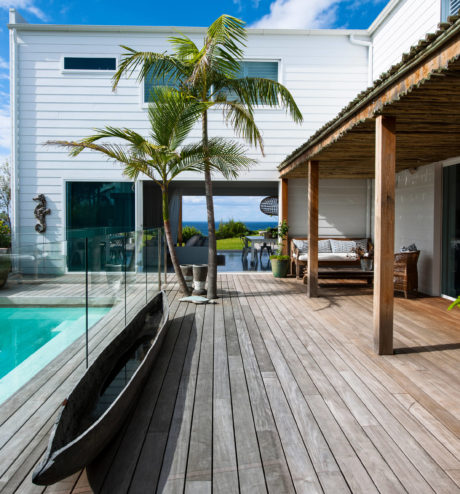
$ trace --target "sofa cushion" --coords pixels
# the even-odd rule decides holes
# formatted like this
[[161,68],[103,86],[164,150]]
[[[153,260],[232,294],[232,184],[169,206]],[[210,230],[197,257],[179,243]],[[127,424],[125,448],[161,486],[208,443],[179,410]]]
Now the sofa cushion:
[[364,249],[363,250],[364,252],[368,252],[368,239],[366,238],[362,238],[364,239],[359,239],[355,241],[357,249],[358,248]]
[[296,247],[299,251],[301,253],[308,253],[308,240],[297,239],[293,239],[293,242]]
[[331,248],[333,253],[349,253],[353,252],[356,247],[356,243],[355,241],[343,240],[332,239],[330,240]]
[[[344,263],[357,260],[357,257],[355,253],[318,253],[318,262],[325,261],[343,261]],[[299,254],[299,261],[308,261],[308,254]]]
[[332,251],[331,247],[331,243],[329,239],[324,239],[326,240],[319,240],[318,245],[318,253],[331,253]]

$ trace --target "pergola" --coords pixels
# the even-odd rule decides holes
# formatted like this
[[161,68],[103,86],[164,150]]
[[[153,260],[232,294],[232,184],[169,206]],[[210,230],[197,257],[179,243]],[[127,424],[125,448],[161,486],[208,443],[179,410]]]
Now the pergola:
[[393,353],[393,278],[395,203],[395,174],[401,170],[414,168],[460,155],[460,16],[456,15],[440,25],[438,32],[428,35],[402,57],[402,61],[380,77],[372,86],[363,92],[303,145],[292,153],[279,167],[283,193],[281,206],[283,218],[287,213],[287,179],[308,177],[308,295],[315,298],[318,294],[318,178],[375,178],[375,223],[374,241],[375,245],[374,276],[374,335],[375,349],[380,355]]

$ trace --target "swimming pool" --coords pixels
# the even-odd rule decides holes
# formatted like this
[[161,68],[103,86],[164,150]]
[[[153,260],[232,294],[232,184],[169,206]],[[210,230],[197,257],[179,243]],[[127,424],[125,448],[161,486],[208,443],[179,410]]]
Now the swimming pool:
[[[0,307],[0,403],[3,402],[74,341],[85,332],[85,307],[20,307],[8,308]],[[92,307],[89,311],[89,328],[98,321],[109,311],[111,307]]]

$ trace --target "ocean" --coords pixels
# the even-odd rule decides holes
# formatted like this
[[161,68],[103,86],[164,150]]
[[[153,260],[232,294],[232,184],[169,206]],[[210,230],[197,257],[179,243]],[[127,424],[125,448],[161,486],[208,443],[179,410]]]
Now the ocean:
[[[248,229],[253,231],[266,229],[270,227],[277,227],[278,223],[277,221],[242,221]],[[188,226],[193,226],[199,230],[206,237],[208,233],[208,227],[207,222],[199,221],[183,221],[183,227]],[[216,230],[218,227],[220,222],[216,222]]]

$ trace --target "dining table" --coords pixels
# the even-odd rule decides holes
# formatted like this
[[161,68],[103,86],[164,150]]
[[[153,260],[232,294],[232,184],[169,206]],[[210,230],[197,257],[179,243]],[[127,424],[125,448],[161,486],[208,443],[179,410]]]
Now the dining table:
[[249,248],[251,253],[251,259],[254,260],[255,258],[255,252],[257,244],[261,244],[260,250],[260,254],[262,254],[263,249],[266,249],[269,255],[273,252],[278,243],[278,238],[267,238],[262,235],[248,235],[244,237],[245,247]]

